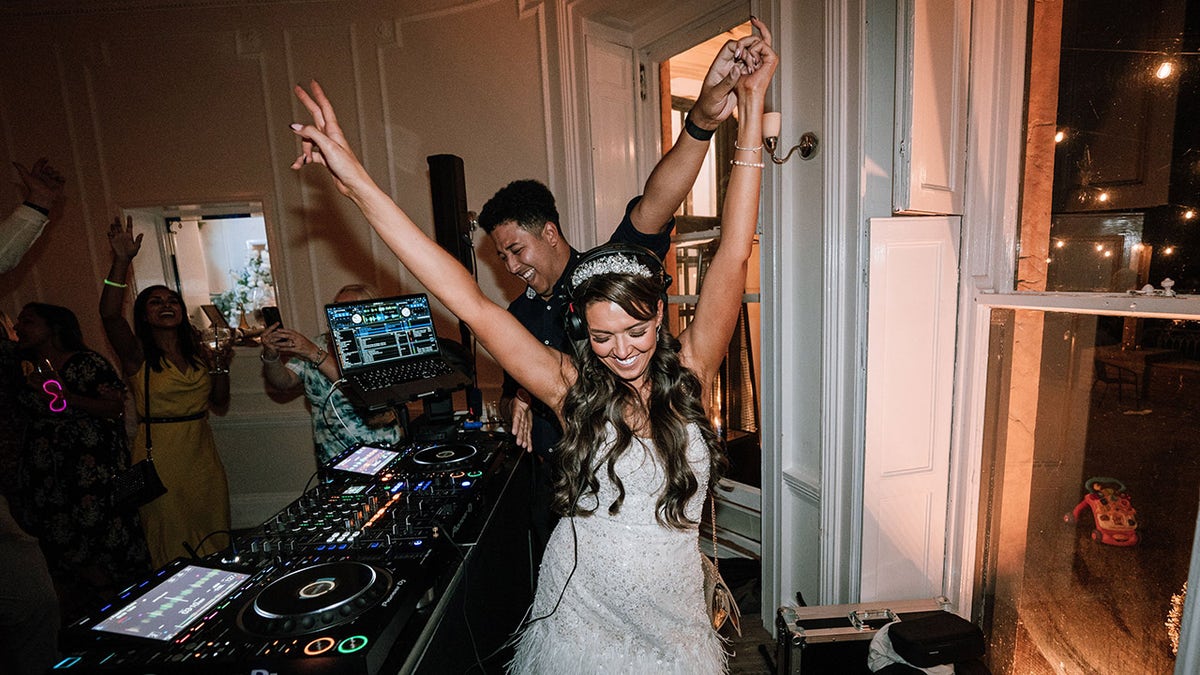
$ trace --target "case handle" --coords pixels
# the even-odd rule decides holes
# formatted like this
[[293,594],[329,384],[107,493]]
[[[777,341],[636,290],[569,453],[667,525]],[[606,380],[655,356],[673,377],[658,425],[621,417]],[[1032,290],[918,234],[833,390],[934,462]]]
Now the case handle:
[[890,608],[873,609],[855,610],[849,612],[849,618],[854,628],[859,631],[873,629],[868,623],[868,621],[886,619],[888,623],[899,620],[897,616]]

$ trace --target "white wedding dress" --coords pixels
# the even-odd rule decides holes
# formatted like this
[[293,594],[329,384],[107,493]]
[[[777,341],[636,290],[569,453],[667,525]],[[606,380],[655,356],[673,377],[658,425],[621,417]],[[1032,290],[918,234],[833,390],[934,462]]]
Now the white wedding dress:
[[[607,508],[618,495],[603,466],[597,473],[600,507],[590,515],[561,519],[551,535],[541,566],[538,586],[529,618],[520,636],[510,671],[519,675],[559,675],[571,673],[642,673],[691,675],[725,673],[727,668],[722,639],[707,619],[697,526],[679,530],[663,527],[655,520],[656,500],[665,483],[647,439],[636,439],[614,467],[625,487],[625,499],[618,514],[610,515]],[[709,473],[707,450],[695,425],[689,428],[688,460],[700,487],[685,507],[688,518],[698,522],[706,499]],[[610,426],[606,443],[611,444],[615,433]]]

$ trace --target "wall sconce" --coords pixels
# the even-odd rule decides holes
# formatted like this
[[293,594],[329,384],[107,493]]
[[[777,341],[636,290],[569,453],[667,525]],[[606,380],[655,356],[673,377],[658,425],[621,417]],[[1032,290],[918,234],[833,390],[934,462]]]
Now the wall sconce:
[[784,157],[779,158],[776,154],[781,127],[781,112],[768,112],[763,114],[763,140],[773,162],[778,165],[786,162],[796,151],[800,152],[801,159],[808,160],[813,158],[817,152],[819,141],[813,132],[806,132],[800,136],[800,143],[790,148]]

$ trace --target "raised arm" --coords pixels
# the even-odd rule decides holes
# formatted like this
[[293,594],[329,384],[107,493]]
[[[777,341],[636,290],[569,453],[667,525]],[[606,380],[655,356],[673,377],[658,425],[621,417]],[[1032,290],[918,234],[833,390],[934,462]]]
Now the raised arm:
[[762,159],[762,119],[765,95],[779,59],[771,46],[771,34],[762,22],[752,18],[753,25],[761,34],[744,40],[742,60],[749,71],[736,84],[739,128],[721,220],[721,236],[718,247],[707,270],[700,292],[694,320],[680,336],[685,363],[707,384],[718,369],[727,349],[741,304],[758,215],[759,196],[764,165]]
[[18,172],[23,202],[0,225],[0,273],[7,272],[17,265],[41,234],[50,216],[52,209],[62,200],[64,179],[43,157],[37,160],[30,169],[19,163],[12,163]]
[[127,377],[137,372],[144,359],[141,346],[124,315],[124,300],[128,282],[128,271],[139,250],[144,235],[140,234],[135,238],[132,233],[132,217],[128,217],[123,227],[119,218],[115,218],[107,234],[113,253],[111,265],[103,285],[100,303],[100,314],[107,339],[119,357],[121,373]]
[[670,149],[660,160],[648,178],[643,190],[643,198],[631,209],[630,220],[636,229],[646,234],[657,234],[663,230],[694,184],[709,147],[709,140],[721,123],[731,115],[736,106],[735,85],[744,71],[740,60],[743,48],[742,41],[729,40],[718,53],[706,74],[699,96],[687,116],[687,123]]
[[311,84],[311,95],[298,85],[294,92],[313,117],[312,125],[293,124],[292,129],[302,140],[302,154],[291,167],[297,170],[310,163],[324,164],[331,172],[338,190],[357,205],[368,221],[405,267],[458,318],[468,324],[481,345],[495,357],[498,363],[537,398],[557,407],[575,373],[568,358],[537,340],[511,314],[488,298],[458,260],[426,235],[390,197],[377,186],[350,148],[338,123],[332,105],[316,81]]

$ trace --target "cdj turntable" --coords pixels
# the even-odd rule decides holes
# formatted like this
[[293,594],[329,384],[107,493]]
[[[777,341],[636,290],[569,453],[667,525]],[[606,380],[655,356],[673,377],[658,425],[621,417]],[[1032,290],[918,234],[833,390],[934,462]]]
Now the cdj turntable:
[[73,672],[172,673],[318,673],[375,673],[386,659],[391,643],[415,608],[429,574],[413,561],[367,564],[344,559],[332,562],[300,560],[268,565],[252,574],[205,561],[196,562],[178,559],[122,596],[123,603],[111,605],[71,625],[72,642],[87,649],[66,655],[54,669]]
[[489,521],[514,519],[491,517],[523,453],[513,452],[509,437],[474,431],[446,443],[395,447],[355,446],[330,462],[326,483],[313,488],[258,528],[233,536],[229,549],[200,560],[176,560],[122,593],[118,600],[72,623],[64,635],[68,648],[54,670],[69,672],[134,673],[241,673],[257,675],[292,673],[380,673],[385,664],[411,661],[406,652],[426,649],[437,627],[425,625],[448,600],[447,588],[474,550]]

